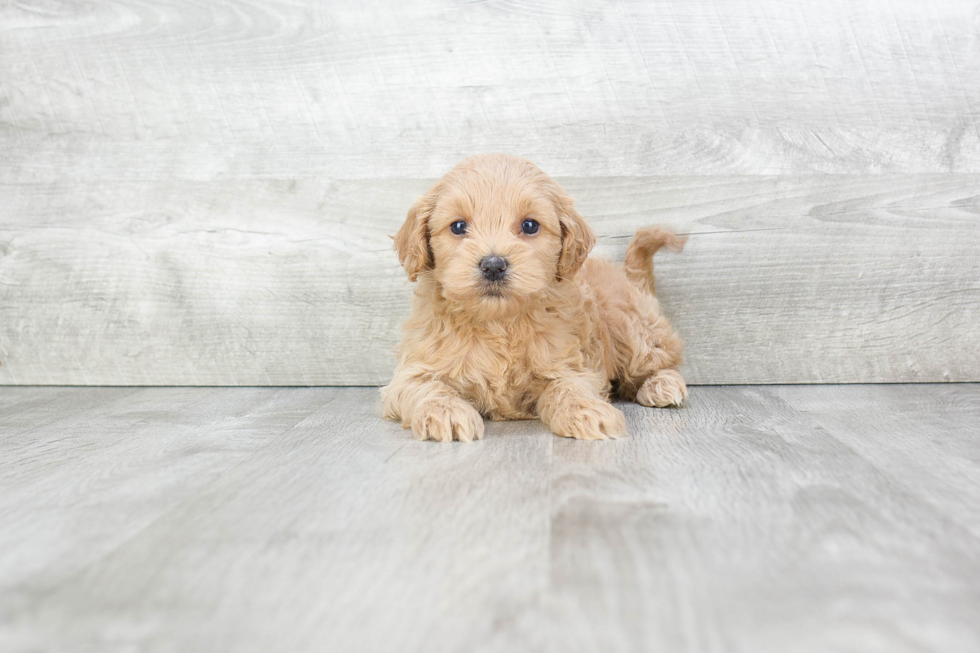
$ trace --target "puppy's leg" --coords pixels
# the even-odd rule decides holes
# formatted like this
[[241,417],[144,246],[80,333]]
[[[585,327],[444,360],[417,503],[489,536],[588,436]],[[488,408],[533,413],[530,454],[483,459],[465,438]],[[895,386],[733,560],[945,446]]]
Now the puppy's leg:
[[678,369],[681,363],[682,343],[667,319],[662,315],[659,303],[655,296],[655,286],[652,257],[663,245],[678,252],[682,249],[686,239],[655,226],[639,230],[628,246],[623,268],[626,284],[633,287],[627,291],[633,309],[619,313],[617,351],[628,353],[621,358],[621,366],[618,373],[619,394],[646,406],[668,407],[682,404],[688,395],[686,385]]
[[619,345],[620,350],[630,352],[619,376],[619,394],[624,398],[631,399],[642,405],[660,407],[679,406],[687,399],[687,386],[678,368],[681,363],[682,343],[667,320],[659,314],[659,306],[645,297],[635,304],[635,313],[626,317],[631,328],[623,330],[627,335]]
[[618,437],[626,434],[625,418],[621,411],[610,404],[587,378],[576,376],[554,380],[548,385],[538,400],[538,412],[542,420],[559,436],[589,440],[599,440]]
[[659,407],[680,406],[687,398],[687,389],[686,384],[680,372],[675,369],[663,369],[646,379],[637,392],[635,400],[639,404],[650,407]]
[[441,381],[396,375],[391,384],[382,390],[385,418],[400,419],[403,427],[412,429],[414,437],[419,440],[433,440],[443,442],[455,440],[469,442],[483,437],[484,429],[483,418],[474,407]]

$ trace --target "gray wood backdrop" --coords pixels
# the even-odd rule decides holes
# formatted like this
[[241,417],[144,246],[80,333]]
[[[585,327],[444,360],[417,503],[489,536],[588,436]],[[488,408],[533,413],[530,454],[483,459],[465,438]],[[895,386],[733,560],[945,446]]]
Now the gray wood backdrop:
[[0,384],[374,384],[386,381],[410,291],[388,241],[416,196],[461,158],[476,152],[507,151],[530,158],[569,187],[600,236],[597,253],[621,259],[628,235],[640,225],[664,223],[692,236],[684,254],[658,256],[658,289],[688,346],[687,376],[693,383],[980,381],[980,3],[971,0],[805,1],[664,0],[657,2],[340,2],[0,1]]

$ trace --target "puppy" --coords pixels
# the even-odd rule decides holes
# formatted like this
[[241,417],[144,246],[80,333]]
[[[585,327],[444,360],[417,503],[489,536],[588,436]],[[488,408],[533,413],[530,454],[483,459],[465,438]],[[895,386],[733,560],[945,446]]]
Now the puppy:
[[656,227],[641,229],[628,246],[624,266],[588,257],[596,238],[562,187],[527,160],[498,154],[469,157],[444,176],[412,207],[394,239],[395,250],[411,281],[417,281],[411,316],[403,326],[400,360],[391,383],[382,390],[384,416],[412,429],[417,440],[470,441],[483,437],[485,416],[493,420],[540,418],[559,436],[591,440],[611,438],[626,434],[624,414],[608,401],[611,393],[647,406],[680,406],[688,393],[679,369],[683,344],[661,312],[656,297],[651,256],[663,245],[680,251],[684,241]]

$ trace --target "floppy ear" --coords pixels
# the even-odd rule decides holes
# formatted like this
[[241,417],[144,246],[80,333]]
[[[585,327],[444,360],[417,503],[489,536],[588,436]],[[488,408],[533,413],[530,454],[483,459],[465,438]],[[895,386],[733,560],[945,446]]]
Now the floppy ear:
[[582,265],[593,248],[596,241],[594,233],[584,219],[573,207],[573,200],[562,192],[556,199],[555,204],[558,214],[561,231],[562,245],[557,268],[557,275],[559,279],[569,279]]
[[433,268],[434,260],[429,243],[428,221],[435,206],[434,196],[431,192],[414,203],[408,213],[406,219],[394,238],[394,247],[398,255],[400,263],[406,271],[410,280],[415,281],[420,273],[425,270]]

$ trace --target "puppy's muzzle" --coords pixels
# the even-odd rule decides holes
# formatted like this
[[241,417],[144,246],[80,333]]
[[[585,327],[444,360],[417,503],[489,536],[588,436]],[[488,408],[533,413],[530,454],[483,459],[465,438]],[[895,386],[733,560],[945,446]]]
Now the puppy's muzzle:
[[506,274],[507,262],[504,258],[496,255],[490,255],[483,258],[480,262],[480,268],[485,279],[495,282],[502,280]]

